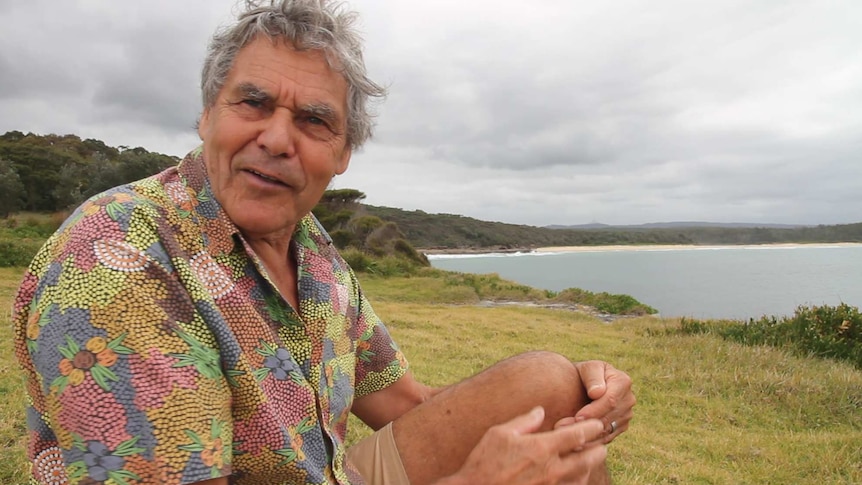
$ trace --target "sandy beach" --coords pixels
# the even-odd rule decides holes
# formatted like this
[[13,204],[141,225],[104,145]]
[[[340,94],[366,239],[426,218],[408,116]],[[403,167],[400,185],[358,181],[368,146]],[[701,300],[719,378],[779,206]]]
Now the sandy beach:
[[813,247],[851,247],[862,246],[862,243],[780,243],[776,244],[740,245],[617,245],[595,246],[574,246],[546,247],[536,248],[532,251],[543,253],[576,252],[603,252],[626,251],[656,251],[681,250],[737,249],[780,248]]

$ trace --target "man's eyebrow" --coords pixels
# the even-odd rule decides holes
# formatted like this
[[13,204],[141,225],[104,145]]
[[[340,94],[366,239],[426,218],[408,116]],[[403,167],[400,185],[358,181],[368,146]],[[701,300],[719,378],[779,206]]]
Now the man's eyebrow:
[[243,98],[249,99],[263,103],[271,100],[272,96],[267,92],[261,88],[251,83],[241,83],[237,86],[237,90]]
[[312,115],[320,118],[332,125],[336,125],[339,123],[340,119],[338,112],[331,106],[324,103],[311,103],[300,106],[300,110],[307,115]]

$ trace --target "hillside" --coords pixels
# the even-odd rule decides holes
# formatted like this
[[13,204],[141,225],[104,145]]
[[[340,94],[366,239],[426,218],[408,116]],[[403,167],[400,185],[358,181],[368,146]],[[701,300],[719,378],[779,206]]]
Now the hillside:
[[430,214],[420,210],[412,211],[367,205],[363,208],[368,214],[396,223],[409,242],[416,247],[430,249],[454,248],[458,249],[477,248],[513,249],[555,246],[635,245],[656,244],[721,245],[787,243],[811,243],[862,242],[862,223],[839,225],[803,227],[728,227],[709,225],[702,227],[653,227],[649,225],[629,227],[605,227],[594,229],[569,229],[537,227],[484,221],[452,214]]

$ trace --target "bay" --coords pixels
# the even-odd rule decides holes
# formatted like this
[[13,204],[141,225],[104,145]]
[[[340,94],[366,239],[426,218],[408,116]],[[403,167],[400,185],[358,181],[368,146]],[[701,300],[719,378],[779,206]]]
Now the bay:
[[862,245],[824,245],[768,246],[685,247],[652,249],[635,248],[610,250],[599,248],[590,251],[468,255],[429,255],[432,266],[443,269],[471,273],[496,273],[504,278],[534,287],[556,291],[572,287],[591,291],[627,294],[655,308],[665,317],[691,316],[696,318],[739,319],[758,318],[764,315],[791,315],[799,305],[836,305],[842,302],[862,308]]

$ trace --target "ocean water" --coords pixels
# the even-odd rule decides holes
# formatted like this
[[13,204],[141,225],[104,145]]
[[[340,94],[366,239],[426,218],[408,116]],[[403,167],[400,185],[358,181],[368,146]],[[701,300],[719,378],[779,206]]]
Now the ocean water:
[[557,291],[575,286],[590,291],[628,294],[657,309],[663,317],[688,316],[699,318],[721,318],[740,319],[757,318],[763,315],[791,315],[798,305],[836,305],[842,302],[862,308],[862,245],[841,246],[826,245],[711,247],[700,248],[544,253],[466,255],[429,255],[432,266],[443,269],[474,273],[496,273],[504,278],[539,288]]

